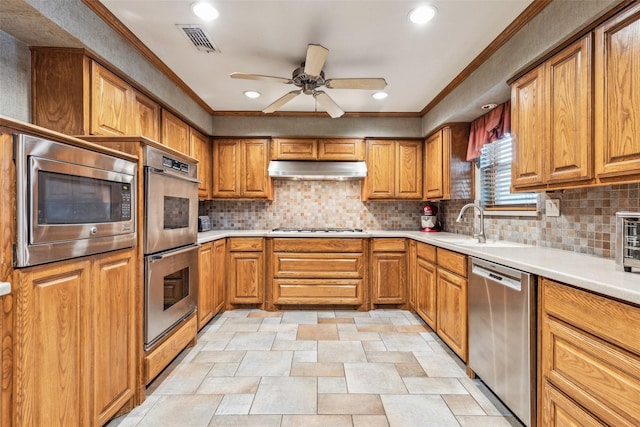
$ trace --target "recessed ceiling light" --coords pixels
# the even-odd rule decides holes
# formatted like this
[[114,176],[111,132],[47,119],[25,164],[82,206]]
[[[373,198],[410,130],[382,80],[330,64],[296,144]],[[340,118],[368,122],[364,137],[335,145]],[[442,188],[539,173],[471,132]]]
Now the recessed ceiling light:
[[244,95],[249,98],[253,98],[251,99],[257,98],[261,96],[260,92],[255,91],[251,90],[248,90],[244,92]]
[[425,5],[417,7],[410,12],[409,17],[410,21],[416,24],[424,24],[428,22],[435,16],[436,12],[436,8],[430,5]]
[[496,103],[491,103],[483,105],[480,107],[485,110],[489,110],[493,109],[498,106],[497,105]]
[[218,10],[214,8],[211,4],[205,1],[201,1],[192,4],[191,8],[194,14],[204,21],[211,21],[216,19],[220,16]]
[[376,92],[371,96],[375,99],[380,100],[384,99],[388,97],[388,93],[384,92]]

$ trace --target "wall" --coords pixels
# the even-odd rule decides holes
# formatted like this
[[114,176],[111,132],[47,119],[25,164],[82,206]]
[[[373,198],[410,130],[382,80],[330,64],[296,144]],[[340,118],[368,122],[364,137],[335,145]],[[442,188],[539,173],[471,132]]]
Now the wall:
[[200,215],[209,215],[213,229],[247,230],[252,229],[270,229],[281,226],[288,227],[339,227],[386,230],[419,230],[422,202],[361,202],[360,197],[361,181],[292,181],[274,180],[274,201],[206,201],[200,203]]
[[31,83],[30,70],[30,52],[27,45],[14,38],[10,35],[0,30],[0,115],[27,122],[30,122],[30,87]]
[[[485,217],[485,230],[487,238],[513,241],[545,247],[549,247],[609,258],[615,258],[616,228],[616,212],[621,211],[640,212],[640,184],[632,184],[560,191],[541,194],[540,199],[548,198],[561,199],[560,217],[547,217],[542,208],[538,217]],[[442,202],[443,224],[446,231],[471,235],[471,212],[466,213],[462,223],[456,223],[455,220],[462,206],[470,200]],[[477,218],[474,226],[479,226]]]

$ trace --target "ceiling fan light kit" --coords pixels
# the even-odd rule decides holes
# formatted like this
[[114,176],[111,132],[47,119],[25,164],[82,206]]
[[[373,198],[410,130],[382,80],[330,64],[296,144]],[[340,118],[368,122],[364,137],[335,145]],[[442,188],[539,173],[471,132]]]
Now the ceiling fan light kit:
[[345,113],[326,92],[317,89],[324,86],[329,89],[348,89],[381,90],[388,84],[384,78],[357,78],[325,79],[323,68],[329,52],[327,48],[317,44],[309,44],[307,50],[306,57],[301,66],[293,71],[291,79],[253,74],[235,72],[230,74],[230,78],[265,81],[277,83],[292,84],[301,89],[289,92],[271,104],[262,111],[266,113],[273,113],[302,93],[313,96],[320,106],[334,119],[341,116]]

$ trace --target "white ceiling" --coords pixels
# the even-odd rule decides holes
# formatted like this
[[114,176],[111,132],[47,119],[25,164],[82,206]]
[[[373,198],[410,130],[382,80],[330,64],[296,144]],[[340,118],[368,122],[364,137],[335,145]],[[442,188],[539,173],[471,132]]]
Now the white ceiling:
[[[439,10],[434,20],[420,27],[408,21],[408,13],[423,1],[385,0],[372,1],[364,0],[209,0],[221,13],[217,20],[205,23],[192,14],[190,6],[194,0],[100,0],[104,5],[215,111],[259,111],[296,87],[279,83],[231,79],[229,73],[240,72],[290,78],[292,71],[304,61],[308,43],[321,44],[330,50],[324,68],[325,78],[350,78],[383,77],[387,82],[388,98],[382,101],[373,100],[371,90],[325,89],[345,112],[418,113],[476,57],[530,4],[532,0],[437,0],[427,1]],[[219,53],[201,53],[196,51],[176,24],[202,25]],[[283,107],[281,111],[315,111],[316,105],[313,96],[301,95]],[[263,95],[251,100],[243,95],[244,90],[257,90]]]

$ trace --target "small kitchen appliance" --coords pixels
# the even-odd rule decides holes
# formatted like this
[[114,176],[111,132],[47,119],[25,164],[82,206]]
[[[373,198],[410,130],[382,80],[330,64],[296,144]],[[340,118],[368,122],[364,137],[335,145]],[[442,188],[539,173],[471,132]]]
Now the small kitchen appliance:
[[623,266],[625,272],[631,272],[633,268],[640,268],[640,212],[616,212],[616,236],[617,240],[616,245],[616,263]]
[[423,211],[421,218],[421,232],[437,232],[441,231],[441,224],[437,216],[438,209],[434,204],[429,203],[424,206]]

